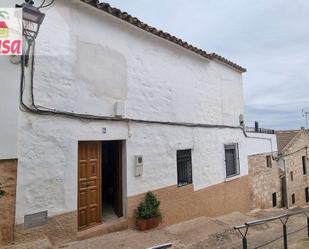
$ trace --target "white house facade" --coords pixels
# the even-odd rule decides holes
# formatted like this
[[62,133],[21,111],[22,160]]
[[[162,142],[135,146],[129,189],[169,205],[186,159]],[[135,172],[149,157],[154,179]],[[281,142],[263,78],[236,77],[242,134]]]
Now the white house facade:
[[[103,4],[96,6],[94,1],[81,2],[77,0],[57,1],[50,9],[44,10],[46,17],[36,41],[33,91],[31,95],[31,62],[25,70],[23,101],[32,111],[27,110],[19,104],[20,65],[13,65],[8,57],[0,56],[1,74],[1,100],[0,163],[9,159],[17,159],[16,207],[15,220],[17,238],[24,236],[34,236],[39,231],[48,236],[73,238],[94,227],[101,226],[105,230],[111,216],[117,216],[123,227],[134,227],[134,211],[146,191],[154,191],[162,202],[162,224],[169,224],[204,215],[215,216],[238,210],[247,211],[250,207],[250,195],[248,177],[248,155],[273,150],[268,141],[249,142],[240,124],[244,111],[242,79],[243,68],[219,56],[201,51],[161,33],[154,34],[134,19]],[[35,214],[48,217],[45,225],[32,228]],[[226,162],[230,156],[234,156],[236,168],[229,173]],[[12,1],[4,1],[10,6]]]

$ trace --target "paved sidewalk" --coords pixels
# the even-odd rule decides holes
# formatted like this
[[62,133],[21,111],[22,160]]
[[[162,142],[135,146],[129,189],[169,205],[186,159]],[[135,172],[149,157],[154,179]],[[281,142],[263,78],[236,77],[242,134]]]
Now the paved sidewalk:
[[[251,220],[259,219],[281,214],[287,210],[273,210],[252,212],[246,215],[238,212],[232,213],[221,217],[213,218],[203,217],[184,222],[174,225],[145,232],[141,232],[134,230],[129,230],[97,237],[82,241],[77,241],[54,247],[47,241],[41,241],[33,243],[6,247],[10,249],[28,248],[35,249],[37,248],[44,249],[50,248],[79,249],[143,249],[160,244],[171,242],[173,245],[173,249],[224,249],[241,248],[241,236],[232,228],[235,226]],[[282,226],[280,222],[276,221],[249,229],[248,238],[249,248],[282,248],[282,238],[279,239],[268,245],[265,243],[282,236]],[[292,232],[304,228],[300,231],[289,236],[289,245],[293,245],[293,249],[301,249],[308,248],[308,241],[302,239],[307,237],[306,222],[304,215],[299,215],[289,219],[288,225],[288,232]],[[266,244],[264,247],[258,247],[263,244]],[[301,241],[297,244],[300,239]]]

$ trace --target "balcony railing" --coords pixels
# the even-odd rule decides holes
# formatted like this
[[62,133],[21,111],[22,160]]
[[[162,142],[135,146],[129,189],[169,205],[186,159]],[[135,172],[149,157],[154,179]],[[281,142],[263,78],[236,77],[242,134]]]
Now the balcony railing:
[[275,130],[262,128],[250,127],[245,127],[245,131],[249,133],[256,133],[271,134],[275,134]]

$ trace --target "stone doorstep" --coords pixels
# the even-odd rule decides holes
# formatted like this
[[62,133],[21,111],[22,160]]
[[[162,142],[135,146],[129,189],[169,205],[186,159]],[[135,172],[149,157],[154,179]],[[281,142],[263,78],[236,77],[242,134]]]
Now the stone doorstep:
[[120,218],[115,221],[105,222],[101,224],[88,229],[77,233],[77,240],[83,240],[103,235],[110,233],[122,231],[128,229],[128,219],[124,218]]

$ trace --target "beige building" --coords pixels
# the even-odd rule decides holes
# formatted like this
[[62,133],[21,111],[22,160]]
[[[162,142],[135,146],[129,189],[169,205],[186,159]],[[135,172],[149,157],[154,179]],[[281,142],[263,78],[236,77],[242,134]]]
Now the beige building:
[[276,133],[277,137],[279,153],[279,157],[282,161],[283,167],[286,177],[286,182],[283,187],[283,189],[287,189],[286,194],[285,192],[286,200],[285,205],[289,207],[298,206],[303,206],[309,203],[309,185],[308,162],[308,155],[309,137],[308,130],[302,129],[301,130],[291,131],[279,131]]
[[252,208],[258,208],[265,209],[275,207],[287,207],[304,206],[309,203],[309,192],[308,155],[309,137],[308,130],[302,129],[300,130],[276,131],[278,152],[260,154],[249,156],[249,172],[251,187]]
[[281,170],[279,166],[279,162],[275,160],[277,153],[271,154],[273,153],[265,153],[261,154],[249,156],[249,172],[251,187],[251,204],[252,209],[266,209],[274,207],[282,207],[283,203],[282,196],[282,186],[281,182],[283,177],[283,170]]

